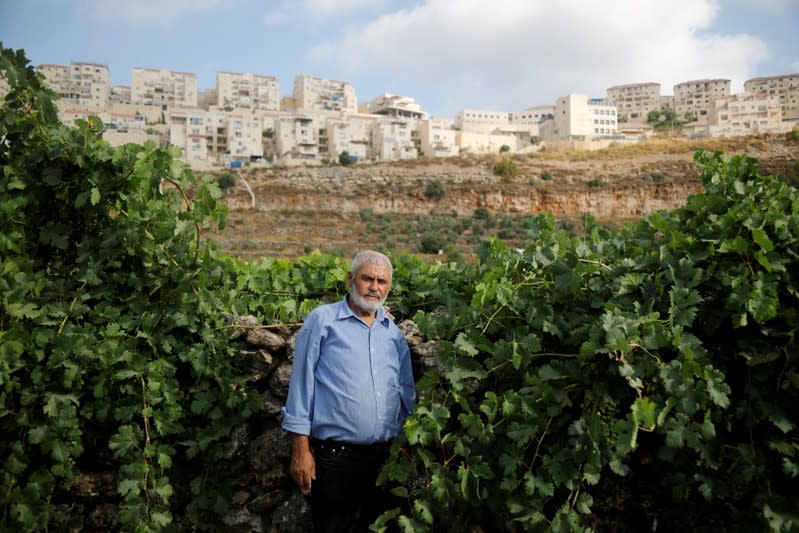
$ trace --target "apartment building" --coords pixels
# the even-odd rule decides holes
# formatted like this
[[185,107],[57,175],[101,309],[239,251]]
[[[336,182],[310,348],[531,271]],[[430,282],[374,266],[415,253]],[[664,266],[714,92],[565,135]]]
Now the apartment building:
[[250,161],[258,161],[264,157],[262,121],[259,116],[241,108],[224,115],[224,122],[227,133],[227,154],[231,160]]
[[747,135],[765,133],[776,133],[786,130],[783,126],[781,105],[778,97],[761,93],[759,94],[747,94],[725,97],[718,99],[711,105],[708,117],[708,134],[712,137],[723,137]]
[[531,107],[524,110],[510,113],[510,124],[515,125],[536,126],[544,120],[552,118],[554,115],[555,106],[537,106],[535,107]]
[[375,116],[361,113],[348,115],[344,117],[335,117],[331,116],[326,118],[324,124],[319,131],[320,155],[331,159],[335,159],[344,151],[360,160],[366,159],[369,151],[371,130]]
[[774,76],[754,78],[744,82],[744,88],[746,93],[755,95],[759,97],[764,95],[777,97],[781,108],[783,119],[788,120],[799,120],[799,73]]
[[589,99],[586,95],[578,94],[571,94],[557,99],[553,119],[542,124],[541,132],[543,137],[553,140],[563,140],[576,138],[594,138],[616,136],[618,131],[617,110],[615,106],[602,103]]
[[674,108],[680,118],[684,118],[687,115],[694,115],[699,123],[707,123],[707,116],[714,102],[718,99],[731,96],[730,79],[706,79],[689,81],[674,85]]
[[272,120],[275,139],[276,158],[284,163],[289,164],[293,161],[308,162],[313,162],[320,159],[317,133],[320,128],[320,120],[309,114],[281,113]]
[[616,106],[619,116],[626,116],[630,121],[635,122],[645,121],[650,111],[655,110],[659,110],[661,105],[660,84],[653,82],[647,82],[613,86],[607,89],[607,97],[605,101],[608,105]]
[[508,126],[511,120],[510,113],[507,112],[475,109],[465,109],[455,115],[454,128],[463,132],[482,133],[488,134],[499,128],[504,128]]
[[418,124],[419,151],[425,157],[433,158],[442,157],[450,157],[458,155],[459,151],[456,141],[456,133],[448,119],[436,118],[421,119]]
[[164,109],[175,107],[196,108],[198,104],[198,91],[196,74],[159,69],[135,67],[132,69],[131,86],[131,103],[136,104],[158,106]]
[[239,73],[218,71],[216,75],[216,87],[217,105],[224,109],[237,107],[268,110],[280,110],[280,103],[279,84],[277,78],[270,76],[247,73]]
[[61,109],[72,108],[99,110],[106,109],[110,101],[110,76],[107,66],[93,63],[73,62],[68,66],[64,65],[43,64],[38,66],[38,71],[43,74],[48,85],[57,94],[59,99],[56,103]]
[[299,112],[336,112],[355,113],[359,111],[354,87],[348,82],[335,81],[303,74],[295,77],[292,94],[293,102]]
[[362,107],[362,111],[370,114],[374,114],[392,117],[414,119],[419,120],[427,117],[427,113],[422,110],[420,105],[412,98],[386,93],[372,100]]
[[184,109],[176,109],[169,112],[169,127],[170,143],[181,148],[183,159],[193,166],[205,167],[234,160],[245,161],[259,161],[264,157],[263,132],[263,119],[249,110],[235,110],[231,112],[216,110]]
[[378,160],[396,160],[415,159],[419,156],[414,140],[414,133],[416,129],[416,121],[388,118],[379,118],[373,122],[370,133],[370,149],[369,157]]

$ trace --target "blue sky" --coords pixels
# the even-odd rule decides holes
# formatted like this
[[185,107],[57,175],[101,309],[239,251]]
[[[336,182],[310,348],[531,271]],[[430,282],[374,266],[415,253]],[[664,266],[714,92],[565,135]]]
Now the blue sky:
[[731,79],[733,92],[742,92],[745,79],[799,72],[799,0],[415,0],[411,1],[383,0],[0,0],[0,40],[5,48],[24,49],[32,64],[65,64],[78,60],[104,64],[110,69],[112,85],[129,84],[132,67],[160,68],[197,73],[199,90],[215,87],[216,71],[248,72],[273,76],[279,79],[281,96],[290,94],[295,75],[307,74],[351,82],[361,103],[385,93],[412,97],[432,116],[451,118],[464,108],[518,111],[535,105],[553,105],[557,97],[576,92],[602,98],[611,85],[658,81],[662,94],[672,94],[675,83],[706,78]]

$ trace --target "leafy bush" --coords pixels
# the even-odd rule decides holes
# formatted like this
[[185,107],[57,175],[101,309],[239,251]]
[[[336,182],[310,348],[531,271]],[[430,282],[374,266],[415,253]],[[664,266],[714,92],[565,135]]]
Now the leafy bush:
[[[411,503],[408,511],[381,518],[413,531],[546,531],[613,530],[620,524],[633,529],[696,530],[793,531],[799,522],[794,495],[799,469],[799,338],[799,289],[794,274],[799,271],[799,191],[779,179],[759,176],[753,158],[699,152],[695,157],[706,190],[672,213],[659,212],[616,231],[591,225],[579,238],[557,229],[551,214],[540,215],[531,229],[532,243],[520,254],[493,240],[482,248],[477,268],[435,283],[447,311],[416,314],[423,335],[441,340],[440,370],[429,370],[419,382],[420,403],[405,425],[405,440],[394,448],[394,459],[383,471],[384,479]],[[398,452],[402,443],[411,458]]]
[[448,243],[447,239],[438,233],[429,232],[423,235],[420,241],[420,252],[430,254],[434,254],[447,249]]
[[499,150],[499,152],[500,154],[505,153],[510,151],[510,146],[508,145],[502,145]]
[[432,180],[427,183],[424,193],[425,197],[429,199],[437,201],[443,198],[446,194],[446,190],[444,186],[440,181],[436,180]]
[[[81,529],[81,506],[69,490],[79,472],[113,471],[117,476],[122,529],[155,532],[175,522],[175,513],[190,514],[196,523],[214,527],[232,493],[228,473],[217,466],[224,456],[223,439],[259,405],[258,396],[230,367],[231,349],[221,312],[234,303],[226,296],[229,264],[202,246],[200,229],[210,222],[223,223],[225,210],[215,202],[222,192],[210,175],[200,181],[175,158],[177,150],[162,151],[152,143],[113,148],[101,139],[103,124],[94,116],[69,129],[58,122],[52,94],[21,52],[2,49],[0,71],[11,87],[2,109],[0,160],[4,171],[0,176],[0,255],[3,259],[0,275],[0,433],[0,530],[9,531]],[[192,484],[176,498],[175,476],[179,470]]]
[[541,180],[547,181],[551,181],[553,178],[553,177],[550,171],[544,171],[540,176]]
[[505,180],[511,180],[517,176],[519,172],[517,164],[513,159],[505,157],[496,162],[493,168],[493,173]]
[[234,186],[236,182],[236,178],[230,172],[226,172],[222,174],[217,178],[217,183],[220,189],[224,191]]

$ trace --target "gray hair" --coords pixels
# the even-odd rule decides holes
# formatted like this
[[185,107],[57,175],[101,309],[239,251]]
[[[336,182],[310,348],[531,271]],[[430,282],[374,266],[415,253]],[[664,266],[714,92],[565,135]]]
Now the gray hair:
[[350,273],[354,276],[364,264],[369,264],[387,267],[389,271],[390,278],[393,277],[393,267],[389,258],[385,255],[379,252],[371,250],[365,250],[356,254],[352,261]]

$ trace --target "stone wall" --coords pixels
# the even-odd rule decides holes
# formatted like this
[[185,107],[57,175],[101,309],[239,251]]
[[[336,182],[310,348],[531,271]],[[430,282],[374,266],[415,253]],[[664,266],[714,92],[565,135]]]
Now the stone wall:
[[[262,412],[251,420],[247,426],[239,428],[231,438],[229,456],[231,472],[235,473],[236,492],[232,507],[226,519],[231,532],[258,532],[263,531],[302,532],[311,530],[309,502],[296,487],[288,472],[290,456],[289,436],[280,426],[281,410],[287,396],[292,364],[296,331],[291,332],[260,325],[253,316],[237,318],[234,340],[243,343],[234,362],[248,380],[262,393],[264,401]],[[438,348],[435,342],[422,340],[415,324],[409,320],[401,320],[398,325],[405,335],[411,349],[414,372],[417,378],[437,363]]]

